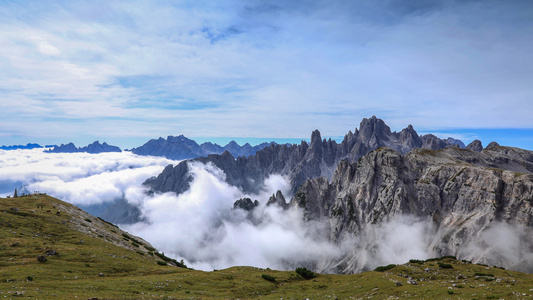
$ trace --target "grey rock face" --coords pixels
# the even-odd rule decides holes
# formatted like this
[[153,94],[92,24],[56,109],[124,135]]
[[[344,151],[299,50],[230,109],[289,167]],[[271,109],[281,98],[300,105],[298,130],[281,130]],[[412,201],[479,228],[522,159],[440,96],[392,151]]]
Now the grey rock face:
[[241,209],[249,212],[258,207],[260,203],[257,200],[253,201],[249,198],[238,199],[234,204],[234,209]]
[[481,141],[476,139],[477,140],[472,141],[466,148],[472,151],[481,152],[483,149]]
[[274,196],[274,194],[271,196],[266,204],[266,206],[276,205],[284,209],[286,209],[288,208],[288,204],[285,199],[285,198],[280,190],[278,190]]
[[131,150],[134,154],[141,155],[161,156],[169,159],[178,160],[190,159],[200,157],[207,156],[211,154],[221,154],[228,150],[235,157],[252,155],[262,149],[275,143],[273,142],[260,144],[253,147],[247,143],[241,147],[234,141],[232,141],[223,147],[209,142],[204,143],[200,145],[194,141],[182,135],[178,136],[168,136],[167,139],[160,138],[156,140],[154,139],[149,141],[142,146]]
[[[345,160],[340,162],[330,183],[324,178],[311,179],[304,182],[289,204],[303,208],[307,219],[313,221],[328,219],[331,241],[340,242],[348,236],[372,235],[373,224],[383,224],[405,214],[431,220],[436,230],[430,244],[437,255],[453,255],[477,262],[488,262],[518,268],[514,262],[502,257],[497,259],[489,256],[490,252],[483,248],[482,234],[497,222],[501,222],[522,228],[529,234],[533,234],[533,161],[532,152],[515,148],[478,152],[457,148],[449,148],[437,151],[416,148],[405,156],[389,148],[381,148],[362,157],[360,161],[352,163]],[[343,263],[337,266],[343,272],[356,272],[362,269],[363,263],[355,257],[347,256]],[[533,242],[529,241],[522,244],[523,248],[533,253]],[[472,250],[472,244],[478,245],[480,250]]]
[[493,141],[494,142],[489,143],[486,148],[487,149],[495,147],[500,146],[497,142]]

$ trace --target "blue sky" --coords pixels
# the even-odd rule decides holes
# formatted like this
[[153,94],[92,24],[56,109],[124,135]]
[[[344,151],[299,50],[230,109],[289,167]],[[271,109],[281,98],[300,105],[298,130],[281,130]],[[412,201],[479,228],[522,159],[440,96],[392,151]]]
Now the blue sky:
[[255,137],[254,141],[277,138],[294,139],[309,138],[312,130],[319,129],[323,136],[339,137],[358,126],[362,118],[376,115],[397,131],[411,123],[419,133],[434,133],[442,137],[452,136],[468,142],[479,137],[485,144],[494,140],[506,145],[533,149],[533,1],[404,1],[382,0],[340,1],[336,0],[260,1],[246,0],[196,1],[0,1],[0,144],[38,143],[57,144],[73,141],[80,146],[98,140],[125,147],[139,146],[149,139],[181,134],[193,138],[230,138]]

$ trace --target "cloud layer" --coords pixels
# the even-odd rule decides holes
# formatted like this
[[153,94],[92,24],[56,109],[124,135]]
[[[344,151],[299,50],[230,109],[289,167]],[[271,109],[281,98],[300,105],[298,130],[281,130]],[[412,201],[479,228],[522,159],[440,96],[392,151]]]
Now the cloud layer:
[[533,40],[524,38],[533,34],[533,7],[529,1],[323,1],[253,1],[229,0],[222,3],[210,1],[133,1],[105,3],[88,3],[77,1],[51,1],[30,3],[4,2],[0,5],[0,44],[0,90],[2,118],[0,136],[13,140],[35,138],[53,140],[68,137],[154,137],[182,133],[188,136],[305,137],[318,127],[326,137],[342,135],[364,117],[376,115],[387,120],[393,129],[400,129],[411,123],[419,130],[466,128],[531,128],[533,65],[530,55],[533,50]]
[[0,185],[4,189],[0,191],[5,195],[12,194],[15,188],[20,188],[22,183],[27,192],[40,191],[76,205],[91,205],[114,201],[121,198],[131,188],[140,186],[147,178],[158,175],[166,165],[177,162],[158,157],[145,157],[132,154],[128,152],[116,153],[89,154],[85,153],[44,153],[42,149],[26,150],[0,151]]

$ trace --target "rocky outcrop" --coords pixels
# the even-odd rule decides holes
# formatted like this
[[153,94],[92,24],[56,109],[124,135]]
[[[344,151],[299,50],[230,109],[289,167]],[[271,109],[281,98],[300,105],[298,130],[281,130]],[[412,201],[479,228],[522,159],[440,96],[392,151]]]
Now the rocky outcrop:
[[140,147],[131,149],[134,154],[141,155],[160,156],[175,160],[193,159],[194,158],[207,156],[211,154],[221,154],[227,151],[235,157],[253,155],[260,150],[275,143],[274,142],[266,143],[262,143],[253,147],[247,143],[240,147],[235,141],[232,141],[223,147],[219,145],[207,142],[200,145],[193,140],[189,139],[182,135],[178,136],[168,136],[167,139],[160,138],[156,140],[152,139]]
[[272,205],[277,206],[283,209],[287,209],[288,207],[288,203],[287,203],[285,198],[280,190],[277,191],[277,192],[270,197],[266,204],[267,207]]
[[[323,177],[307,180],[298,190],[290,202],[290,207],[299,207],[305,210],[305,218],[312,221],[327,220],[331,241],[340,242],[348,237],[371,235],[374,225],[390,222],[403,215],[415,216],[421,219],[431,220],[436,231],[428,245],[438,255],[453,255],[476,262],[490,263],[518,268],[516,263],[503,256],[491,257],[490,246],[482,238],[483,233],[498,222],[520,227],[529,234],[533,233],[533,152],[515,148],[497,147],[479,152],[456,148],[447,148],[439,151],[416,149],[405,155],[388,148],[381,148],[367,154],[357,162],[340,161],[330,183]],[[340,272],[356,272],[363,269],[365,260],[349,255],[337,267]],[[522,244],[526,251],[533,253],[533,241]],[[367,248],[377,247],[370,240]]]
[[245,211],[250,212],[260,205],[259,201],[257,200],[253,201],[249,198],[244,198],[237,200],[234,204],[233,209],[241,209]]
[[94,154],[109,152],[120,152],[122,151],[119,147],[115,146],[109,145],[105,142],[101,145],[97,140],[88,146],[77,148],[73,143],[69,143],[65,145],[61,144],[60,146],[56,146],[52,149],[44,151],[50,153],[78,153],[82,152]]
[[471,143],[467,145],[466,149],[468,149],[472,151],[481,152],[483,149],[481,141],[476,139],[477,140],[472,141]]
[[494,147],[500,146],[497,142],[493,141],[494,142],[489,143],[486,148],[488,149]]
[[[246,157],[236,157],[227,151],[220,155],[211,155],[182,162],[175,166],[168,166],[159,176],[148,179],[143,183],[154,192],[168,192],[172,191],[179,194],[188,189],[192,176],[187,165],[190,162],[212,163],[225,172],[227,182],[247,193],[257,193],[263,188],[262,184],[266,178],[273,174],[279,174],[287,176],[290,181],[292,192],[296,191],[299,186],[307,179],[323,176],[330,180],[339,161],[343,159],[354,162],[370,151],[383,147],[388,147],[404,154],[416,148],[441,149],[452,146],[464,146],[462,142],[452,139],[443,140],[431,135],[419,136],[411,125],[399,132],[392,132],[384,121],[373,116],[372,118],[362,120],[359,128],[349,132],[340,144],[333,140],[322,139],[318,129],[312,132],[310,143],[302,141],[300,145],[271,145],[259,151],[254,155]],[[161,138],[158,142],[165,143]]]

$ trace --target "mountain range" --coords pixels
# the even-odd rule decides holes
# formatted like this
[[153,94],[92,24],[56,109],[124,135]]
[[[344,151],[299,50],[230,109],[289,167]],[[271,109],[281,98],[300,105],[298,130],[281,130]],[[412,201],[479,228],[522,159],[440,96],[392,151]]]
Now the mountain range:
[[[211,155],[191,160],[203,163],[212,163],[226,173],[228,183],[240,188],[244,192],[255,193],[263,189],[261,183],[272,174],[286,175],[290,178],[291,188],[293,192],[307,179],[323,176],[330,179],[337,165],[341,160],[356,161],[361,157],[371,151],[383,147],[388,147],[402,154],[417,148],[436,150],[448,147],[465,147],[463,142],[452,138],[442,139],[430,134],[419,136],[411,125],[398,133],[391,131],[384,121],[373,116],[369,119],[363,119],[359,128],[345,135],[343,140],[339,145],[334,139],[322,140],[320,132],[316,130],[312,133],[310,143],[303,141],[299,144],[271,145],[257,152],[254,156],[236,158],[228,151],[218,155]],[[179,194],[188,189],[192,176],[188,175],[188,162],[183,162],[175,166],[169,165],[159,176],[147,180],[144,185],[155,191],[164,192],[172,191]]]
[[[147,179],[143,185],[153,193],[172,192],[180,194],[188,190],[193,179],[189,163],[213,164],[225,173],[225,181],[246,193],[256,194],[263,189],[265,180],[271,175],[278,174],[289,177],[290,187],[289,196],[279,191],[269,199],[266,205],[277,205],[285,209],[303,209],[305,221],[322,223],[325,227],[324,234],[330,241],[341,245],[344,240],[358,239],[357,246],[338,259],[314,262],[315,270],[346,273],[359,272],[367,268],[367,258],[360,249],[379,249],[377,229],[406,216],[424,223],[430,232],[426,237],[428,251],[440,255],[454,255],[477,262],[501,265],[529,272],[533,271],[533,241],[527,237],[533,236],[533,151],[501,146],[494,142],[483,148],[480,141],[475,141],[466,146],[461,141],[449,138],[441,139],[433,135],[418,135],[411,125],[399,132],[392,132],[384,121],[375,117],[361,121],[359,129],[348,132],[340,144],[334,141],[322,139],[319,130],[312,132],[310,144],[303,142],[298,145],[271,145],[248,157],[234,157],[227,151],[220,155],[211,155],[181,162],[177,166],[169,165],[158,176]],[[251,199],[236,199],[235,209],[257,210],[265,208],[253,203]],[[496,242],[501,239],[511,239],[516,250],[511,254]]]
[[115,146],[109,145],[105,142],[101,144],[98,140],[84,147],[76,147],[73,143],[63,144],[59,145],[61,146],[56,146],[52,149],[45,151],[51,153],[75,153],[84,152],[93,154],[109,152],[120,152],[122,151],[119,147]]
[[162,156],[174,160],[181,160],[195,158],[205,156],[212,154],[221,154],[227,151],[236,157],[253,155],[258,151],[268,146],[276,144],[275,142],[263,143],[252,147],[249,143],[247,143],[240,147],[235,141],[232,141],[225,146],[221,146],[210,142],[199,144],[193,140],[189,139],[182,135],[178,136],[168,136],[167,139],[160,138],[151,140],[139,147],[131,149],[131,152],[138,155]]
[[45,148],[58,147],[55,145],[48,145],[44,146],[44,147],[38,144],[34,143],[29,143],[26,145],[14,145],[4,146],[6,145],[0,146],[0,150],[11,150],[28,149]]

